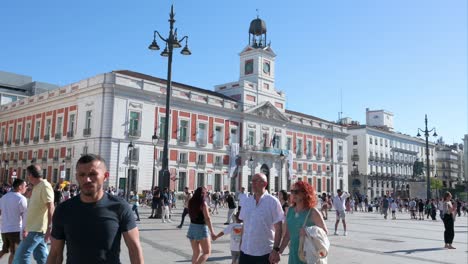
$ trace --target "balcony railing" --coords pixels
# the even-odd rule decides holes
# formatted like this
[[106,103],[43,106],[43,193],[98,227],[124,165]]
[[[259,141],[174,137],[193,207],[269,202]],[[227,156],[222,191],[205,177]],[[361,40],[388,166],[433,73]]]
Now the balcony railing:
[[29,137],[25,137],[23,141],[24,144],[29,144],[29,139],[30,141]]
[[137,138],[141,137],[141,131],[139,130],[129,130],[128,132],[128,136],[133,138]]
[[303,156],[303,152],[301,151],[297,151],[296,153],[296,157],[302,157]]
[[213,142],[213,146],[215,149],[219,149],[223,148],[224,145],[222,141],[220,140],[216,140],[214,141]]
[[206,161],[202,160],[198,160],[200,161],[197,161],[197,166],[200,168],[204,168],[206,165]]
[[351,156],[351,160],[354,161],[359,161],[359,155],[355,154]]
[[19,145],[20,143],[20,139],[15,139],[15,145]]
[[196,144],[198,147],[204,147],[208,144],[207,143],[206,139],[197,139]]
[[47,162],[47,157],[42,157],[42,162]]
[[37,159],[38,158],[32,158],[31,161],[31,163],[36,163]]
[[4,142],[2,141],[0,141],[0,146],[3,146],[4,144]]
[[343,177],[344,175],[343,171],[339,171],[338,176],[339,177]]
[[317,160],[321,160],[322,159],[322,155],[320,154],[319,153],[316,157]]
[[307,159],[312,159],[313,155],[313,154],[309,152],[309,153],[306,154]]
[[214,165],[213,164],[215,170],[221,170],[223,166],[224,165],[220,162],[215,162]]
[[87,128],[83,129],[83,136],[90,136],[91,134],[91,128]]
[[185,145],[189,144],[189,140],[188,137],[184,137],[186,138],[179,138],[178,140],[178,144],[181,145]]
[[302,168],[298,168],[297,171],[298,174],[302,174],[303,173],[303,169]]
[[67,134],[67,138],[73,138],[74,136],[74,132],[72,131],[68,131]]
[[25,159],[22,159],[22,163],[24,166],[27,162],[27,159],[23,158]]
[[7,140],[7,146],[11,146],[12,142],[11,138],[10,140]]
[[337,158],[338,162],[343,162],[343,156],[341,155],[340,154]]
[[53,162],[58,162],[59,161],[59,157],[53,157]]
[[61,140],[62,136],[62,134],[60,133],[56,133],[55,136],[55,140]]
[[309,169],[311,170],[307,170],[307,174],[310,175],[314,174],[313,173],[313,170]]
[[14,159],[13,162],[14,165],[17,165],[18,161],[17,159]]
[[330,155],[326,155],[325,158],[326,161],[330,161],[331,157]]
[[34,144],[35,143],[38,143],[39,141],[39,136],[35,136],[33,139]]
[[70,156],[72,155],[67,155],[66,157],[65,155],[65,160],[68,161],[70,161],[72,157]]
[[372,155],[370,156],[369,157],[369,161],[374,161],[375,159],[376,158]]
[[179,159],[179,165],[186,166],[188,165],[188,160],[186,159]]
[[44,141],[49,141],[50,139],[50,135],[48,134],[46,135],[44,135]]

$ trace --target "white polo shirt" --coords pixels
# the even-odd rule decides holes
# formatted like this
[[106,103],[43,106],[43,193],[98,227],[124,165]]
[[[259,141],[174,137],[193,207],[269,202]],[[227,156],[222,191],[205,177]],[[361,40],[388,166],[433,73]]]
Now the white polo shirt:
[[19,193],[11,191],[4,195],[0,200],[0,207],[2,219],[1,232],[4,233],[17,232],[21,232],[25,224],[25,216],[27,208],[27,201],[25,197]]
[[337,195],[333,198],[333,205],[336,211],[345,211],[345,204],[346,200],[349,196],[348,194],[344,193],[342,193],[341,197]]
[[273,225],[284,220],[284,214],[281,205],[278,199],[266,192],[260,197],[258,204],[256,202],[254,195],[244,200],[244,202],[241,209],[239,218],[244,221],[244,229],[241,247],[241,251],[248,255],[255,256],[262,256],[271,253],[272,249],[273,249],[275,230]]

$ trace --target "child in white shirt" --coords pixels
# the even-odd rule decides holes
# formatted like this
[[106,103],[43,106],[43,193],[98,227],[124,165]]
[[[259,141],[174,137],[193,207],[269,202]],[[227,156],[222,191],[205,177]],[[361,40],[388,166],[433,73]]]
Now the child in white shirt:
[[396,203],[394,199],[393,202],[391,204],[392,215],[392,219],[395,220],[396,218],[396,211],[398,207],[397,203]]
[[225,231],[220,232],[214,239],[215,240],[225,234],[231,234],[230,245],[232,260],[232,264],[237,264],[239,263],[240,253],[240,247],[243,230],[243,227],[242,220],[239,219],[239,212],[237,212],[234,216],[235,222],[228,225],[224,230]]

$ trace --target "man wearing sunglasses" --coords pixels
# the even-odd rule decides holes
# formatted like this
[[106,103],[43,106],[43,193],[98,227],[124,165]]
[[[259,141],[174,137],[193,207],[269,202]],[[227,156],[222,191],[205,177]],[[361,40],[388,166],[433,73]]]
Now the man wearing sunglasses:
[[280,203],[278,199],[267,192],[265,187],[268,185],[266,175],[259,173],[254,175],[252,182],[252,190],[254,195],[246,199],[243,203],[239,218],[244,221],[244,229],[241,247],[240,264],[264,264],[277,263],[280,261],[279,248],[282,232],[282,222],[284,218],[284,214]]

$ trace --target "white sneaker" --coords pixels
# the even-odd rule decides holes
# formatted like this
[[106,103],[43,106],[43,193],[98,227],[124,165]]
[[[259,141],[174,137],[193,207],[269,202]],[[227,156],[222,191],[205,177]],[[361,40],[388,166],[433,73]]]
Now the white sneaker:
[[347,236],[347,232],[345,231],[343,235],[346,236]]
[[166,223],[166,221],[164,220],[162,220],[162,223]]
[[335,230],[334,235],[338,235],[338,234]]

